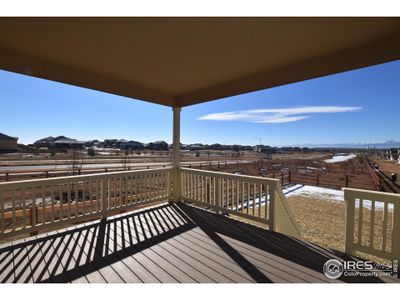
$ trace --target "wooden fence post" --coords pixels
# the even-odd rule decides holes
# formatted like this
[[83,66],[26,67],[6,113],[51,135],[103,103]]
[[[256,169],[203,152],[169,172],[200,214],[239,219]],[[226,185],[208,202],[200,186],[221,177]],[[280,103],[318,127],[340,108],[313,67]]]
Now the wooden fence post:
[[7,171],[5,174],[5,181],[8,182],[9,180],[9,174]]
[[319,175],[317,172],[316,177],[316,185],[319,186]]
[[348,187],[349,187],[349,176],[350,175],[346,174],[346,178],[345,181],[346,179],[345,186]]
[[290,184],[291,182],[291,172],[289,169],[288,174],[288,178]]

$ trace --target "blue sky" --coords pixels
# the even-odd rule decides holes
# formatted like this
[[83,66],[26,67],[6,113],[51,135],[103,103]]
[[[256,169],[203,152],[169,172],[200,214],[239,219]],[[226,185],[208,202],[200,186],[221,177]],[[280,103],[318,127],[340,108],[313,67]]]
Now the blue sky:
[[[236,96],[187,107],[182,110],[181,141],[185,143],[258,144],[258,137],[262,139],[263,144],[274,145],[376,142],[393,139],[400,140],[400,61],[375,66]],[[172,141],[172,113],[171,108],[91,90],[12,73],[0,70],[0,97],[1,101],[0,124],[0,132],[13,136],[19,136],[20,142],[30,143],[42,137],[62,135],[83,140],[113,138],[121,138],[146,142],[158,140]]]

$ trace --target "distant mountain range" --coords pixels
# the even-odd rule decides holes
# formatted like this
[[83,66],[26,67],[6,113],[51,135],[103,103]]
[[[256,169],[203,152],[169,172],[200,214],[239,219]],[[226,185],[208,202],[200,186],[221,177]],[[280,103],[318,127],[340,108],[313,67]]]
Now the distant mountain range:
[[322,148],[352,148],[365,149],[370,148],[383,149],[396,148],[400,148],[400,141],[390,140],[387,141],[374,143],[348,143],[326,144],[300,144],[292,145],[290,146],[297,147]]

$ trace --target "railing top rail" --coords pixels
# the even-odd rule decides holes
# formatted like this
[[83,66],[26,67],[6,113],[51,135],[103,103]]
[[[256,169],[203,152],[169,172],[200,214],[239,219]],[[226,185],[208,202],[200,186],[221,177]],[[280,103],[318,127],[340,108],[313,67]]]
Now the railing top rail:
[[112,172],[106,172],[91,174],[71,176],[66,176],[50,178],[34,179],[20,181],[4,182],[0,182],[0,189],[6,189],[10,188],[15,189],[26,187],[32,187],[39,186],[56,184],[73,182],[85,180],[96,179],[100,179],[122,175],[126,175],[146,173],[158,173],[156,172],[171,170],[173,167],[166,167],[164,168],[145,169],[139,170],[122,171]]
[[198,173],[202,174],[207,175],[224,178],[240,179],[247,180],[262,181],[266,181],[270,183],[271,184],[278,185],[281,179],[277,179],[262,177],[246,175],[243,175],[227,173],[222,172],[210,171],[189,168],[185,168],[181,167],[180,169],[186,172],[193,173]]
[[353,188],[342,188],[345,194],[345,200],[346,198],[346,194],[352,194],[363,197],[363,199],[368,200],[379,201],[383,202],[392,201],[400,201],[400,194],[391,193],[378,191],[368,190],[359,189]]

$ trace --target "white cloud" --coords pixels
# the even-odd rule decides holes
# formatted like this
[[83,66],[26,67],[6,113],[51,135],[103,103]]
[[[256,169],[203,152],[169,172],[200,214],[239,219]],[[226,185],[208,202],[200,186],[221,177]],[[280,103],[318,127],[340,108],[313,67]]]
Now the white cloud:
[[310,117],[308,114],[340,113],[357,111],[362,109],[362,107],[331,106],[305,106],[303,107],[282,108],[266,109],[257,109],[241,111],[227,112],[208,114],[197,118],[200,120],[227,121],[241,121],[257,123],[283,123],[299,121]]

